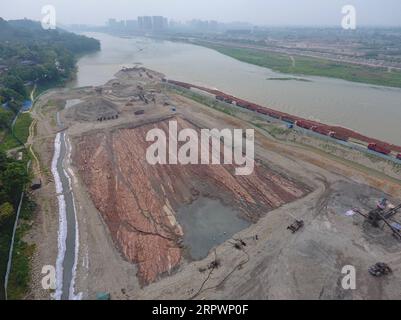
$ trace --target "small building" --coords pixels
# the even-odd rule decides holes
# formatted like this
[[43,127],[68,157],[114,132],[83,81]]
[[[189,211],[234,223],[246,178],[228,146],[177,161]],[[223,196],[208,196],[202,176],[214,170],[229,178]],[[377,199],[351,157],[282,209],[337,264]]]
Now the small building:
[[41,179],[34,179],[32,182],[31,186],[31,190],[36,190],[41,188],[42,184]]
[[35,65],[35,62],[31,60],[24,60],[20,61],[20,64],[26,66],[30,66]]

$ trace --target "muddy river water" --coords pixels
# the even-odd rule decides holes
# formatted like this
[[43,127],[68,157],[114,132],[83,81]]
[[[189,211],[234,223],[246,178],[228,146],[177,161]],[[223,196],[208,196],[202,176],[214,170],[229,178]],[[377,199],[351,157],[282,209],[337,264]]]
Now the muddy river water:
[[362,84],[327,78],[306,76],[294,76],[294,78],[304,78],[312,81],[280,80],[271,80],[271,78],[287,78],[291,76],[274,72],[268,69],[241,62],[204,47],[187,44],[136,37],[127,39],[99,33],[85,33],[100,40],[102,48],[100,52],[84,56],[79,60],[77,80],[70,84],[76,86],[97,85],[105,83],[123,66],[131,66],[135,63],[140,63],[146,67],[159,71],[174,79],[215,88],[266,106],[297,115],[331,124],[339,124],[370,136],[401,145],[401,89]]

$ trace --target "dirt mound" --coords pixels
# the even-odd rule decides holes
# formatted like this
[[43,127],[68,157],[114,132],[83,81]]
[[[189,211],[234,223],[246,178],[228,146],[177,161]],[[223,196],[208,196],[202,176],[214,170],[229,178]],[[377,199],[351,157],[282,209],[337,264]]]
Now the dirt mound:
[[94,98],[75,105],[70,108],[66,113],[66,119],[72,119],[75,121],[92,121],[105,120],[109,119],[116,118],[119,114],[117,106],[113,103],[103,98]]

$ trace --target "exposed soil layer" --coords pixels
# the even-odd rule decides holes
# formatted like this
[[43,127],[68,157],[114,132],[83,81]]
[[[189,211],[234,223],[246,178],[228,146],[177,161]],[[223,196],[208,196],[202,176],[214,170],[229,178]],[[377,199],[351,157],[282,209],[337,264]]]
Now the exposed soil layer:
[[[145,138],[148,131],[153,128],[159,128],[165,131],[167,136],[169,120],[165,120],[147,124],[133,128],[123,128],[90,133],[76,139],[75,143],[74,162],[95,206],[101,213],[117,246],[128,261],[136,263],[138,268],[138,277],[143,285],[153,282],[161,275],[170,272],[179,265],[182,255],[182,229],[176,220],[175,213],[181,205],[190,203],[200,196],[204,196],[219,199],[226,204],[239,208],[243,216],[251,221],[257,221],[261,215],[284,204],[304,196],[310,191],[308,187],[296,181],[260,162],[256,162],[254,172],[248,176],[235,176],[235,165],[150,165],[146,160],[146,151],[151,142],[146,142]],[[200,130],[191,123],[180,117],[175,117],[178,123],[178,129],[189,128]]]

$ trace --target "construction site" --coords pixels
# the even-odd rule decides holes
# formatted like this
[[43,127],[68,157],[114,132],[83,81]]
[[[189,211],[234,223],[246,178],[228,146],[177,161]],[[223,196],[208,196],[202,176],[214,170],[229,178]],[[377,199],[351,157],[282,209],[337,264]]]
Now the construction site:
[[[50,173],[55,146],[55,135],[61,133],[65,134],[67,149],[62,169],[69,175],[74,202],[77,229],[75,292],[85,299],[95,299],[99,293],[107,292],[112,299],[400,299],[399,285],[401,266],[401,172],[399,167],[381,158],[367,158],[357,149],[348,150],[347,157],[341,157],[340,151],[326,152],[319,145],[342,149],[346,147],[328,139],[322,143],[316,136],[302,136],[298,131],[283,134],[282,124],[268,121],[256,112],[243,111],[212,96],[206,97],[200,93],[183,94],[174,83],[169,83],[163,74],[141,67],[123,68],[104,86],[50,90],[38,99],[33,114],[37,124],[33,147],[39,158],[36,173],[43,186],[34,192],[41,211],[38,225],[31,233],[31,242],[38,244],[34,260],[35,272],[42,265],[54,265],[59,249],[57,245],[59,222],[55,183]],[[204,128],[254,129],[255,153],[255,166],[251,175],[234,175],[235,164],[149,164],[145,155],[150,142],[146,141],[147,132],[154,128],[169,132],[169,121],[177,121],[179,129],[191,128],[197,132]],[[356,269],[356,289],[350,290],[342,288],[343,267],[350,265]],[[40,289],[40,274],[33,277],[32,295],[36,298],[49,298],[52,294]]]

